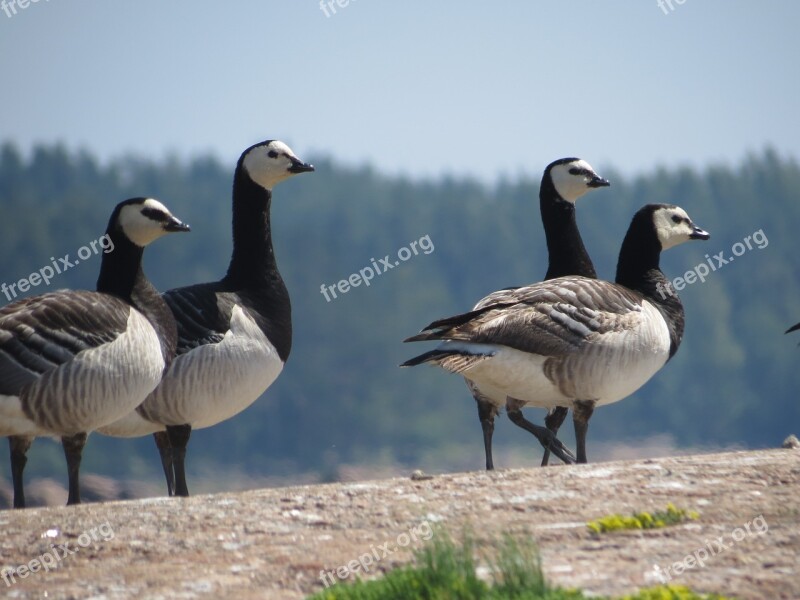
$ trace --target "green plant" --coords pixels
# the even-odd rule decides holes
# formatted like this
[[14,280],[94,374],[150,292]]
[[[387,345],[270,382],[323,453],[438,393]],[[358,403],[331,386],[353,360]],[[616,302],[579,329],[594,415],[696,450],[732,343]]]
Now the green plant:
[[619,600],[728,600],[726,597],[715,594],[697,594],[685,586],[673,585],[662,585],[654,587],[643,589],[632,595],[625,596]]
[[631,529],[649,529],[658,528],[698,519],[700,515],[694,511],[676,508],[672,503],[668,503],[665,511],[658,511],[654,513],[642,512],[629,516],[625,516],[617,514],[608,515],[587,523],[587,527],[592,533],[599,534],[612,531]]
[[412,565],[394,570],[381,579],[370,581],[357,580],[351,583],[339,583],[311,597],[311,600],[417,600],[580,600],[585,597],[579,592],[552,587],[546,583],[535,544],[530,540],[505,536],[493,556],[485,558],[491,572],[492,585],[477,577],[476,544],[471,534],[463,534],[461,543],[457,544],[444,532],[439,531],[428,545],[416,553]]
[[[413,564],[387,573],[383,578],[370,581],[341,582],[312,596],[308,600],[589,600],[581,591],[565,589],[548,584],[542,571],[540,558],[535,543],[530,539],[505,535],[494,553],[482,553],[490,573],[489,582],[483,580],[477,575],[476,544],[472,535],[463,534],[461,544],[457,544],[444,532],[440,531],[426,547],[416,552]],[[641,590],[619,600],[726,600],[723,596],[696,594],[684,586],[666,585]]]

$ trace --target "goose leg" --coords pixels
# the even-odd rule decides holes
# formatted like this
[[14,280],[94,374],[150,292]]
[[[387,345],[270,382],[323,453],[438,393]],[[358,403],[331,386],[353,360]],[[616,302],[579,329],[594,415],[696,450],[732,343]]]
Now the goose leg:
[[67,505],[80,504],[81,502],[80,496],[79,475],[80,466],[82,458],[82,452],[88,437],[88,433],[80,433],[70,436],[62,436],[61,440],[64,451],[68,469],[69,491]]
[[[556,407],[549,410],[547,415],[545,418],[545,425],[547,429],[556,434],[563,423],[568,413],[568,408],[564,407]],[[545,448],[541,466],[547,466],[549,461],[550,453],[549,449]]]
[[474,396],[477,403],[478,415],[482,426],[485,454],[486,466],[486,470],[494,470],[492,451],[492,441],[494,429],[494,421],[498,411],[494,404],[482,398],[479,394]]
[[586,434],[588,430],[588,424],[594,409],[595,401],[589,400],[575,400],[573,407],[573,418],[576,440],[577,463],[587,463],[586,446]]
[[33,437],[25,436],[10,436],[9,439],[12,479],[14,492],[13,508],[25,508],[25,502],[23,480],[23,473],[27,462],[27,458],[26,454],[33,440]]
[[160,431],[153,434],[154,438],[160,457],[164,473],[168,488],[168,496],[175,496],[175,478],[173,466],[173,455],[168,433],[165,431]]
[[509,397],[507,404],[507,412],[509,417],[513,423],[534,435],[539,441],[545,449],[549,448],[554,455],[567,464],[573,464],[575,461],[575,457],[557,438],[553,432],[546,428],[532,423],[523,417],[521,410],[521,404]]
[[185,497],[189,496],[185,473],[185,461],[186,449],[191,433],[191,426],[190,424],[175,426],[167,426],[166,430],[169,437],[169,442],[172,449],[172,459],[175,481],[175,495]]

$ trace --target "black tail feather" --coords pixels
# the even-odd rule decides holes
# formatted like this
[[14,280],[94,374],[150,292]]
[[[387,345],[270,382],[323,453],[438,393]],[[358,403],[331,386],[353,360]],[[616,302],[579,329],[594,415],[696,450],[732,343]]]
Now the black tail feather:
[[439,350],[432,350],[422,354],[408,360],[401,364],[400,367],[410,367],[419,365],[428,362],[434,361],[442,357],[452,354],[451,352]]
[[469,322],[476,317],[490,310],[506,307],[504,304],[483,307],[479,309],[440,319],[431,323],[421,330],[421,332],[402,341],[405,342],[428,341],[433,341],[447,339],[449,333],[454,329]]
[[408,360],[399,366],[404,367],[410,367],[425,363],[431,363],[440,367],[452,373],[463,373],[477,364],[494,356],[495,351],[474,353],[463,349],[443,348],[438,348]]

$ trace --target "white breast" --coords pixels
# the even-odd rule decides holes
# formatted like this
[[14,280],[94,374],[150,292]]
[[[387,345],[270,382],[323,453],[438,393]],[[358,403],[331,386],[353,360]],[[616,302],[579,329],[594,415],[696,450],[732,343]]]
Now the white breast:
[[238,304],[233,308],[229,330],[220,343],[203,345],[177,357],[160,384],[144,403],[141,410],[146,418],[167,425],[191,424],[195,429],[211,426],[234,416],[252,404],[276,379],[283,367],[277,351],[254,321]]
[[[661,314],[652,304],[645,300],[642,306],[643,318],[641,324],[634,329],[603,335],[603,343],[592,348],[587,365],[586,374],[577,378],[575,398],[597,399],[597,406],[616,402],[634,393],[662,368],[668,360],[671,342],[668,327]],[[587,396],[592,390],[596,396]]]

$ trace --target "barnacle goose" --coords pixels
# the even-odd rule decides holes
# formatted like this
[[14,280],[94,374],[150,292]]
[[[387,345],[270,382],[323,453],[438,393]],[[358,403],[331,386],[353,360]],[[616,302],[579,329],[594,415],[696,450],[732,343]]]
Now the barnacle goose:
[[[709,234],[695,225],[683,209],[674,205],[650,204],[636,212],[621,247],[615,283],[576,276],[559,278],[532,285],[495,293],[492,302],[468,313],[435,321],[407,341],[443,340],[437,348],[407,361],[401,366],[413,366],[428,362],[475,381],[488,397],[508,397],[509,411],[524,406],[552,407],[565,406],[573,408],[578,462],[587,462],[585,443],[588,422],[595,407],[619,401],[638,390],[677,352],[684,330],[684,312],[680,299],[658,266],[661,251],[692,239],[709,239]],[[555,454],[558,446],[550,446]]]
[[[548,268],[544,280],[570,275],[579,275],[593,279],[597,277],[593,264],[584,245],[578,229],[575,213],[575,202],[590,190],[610,186],[608,180],[601,178],[585,160],[571,157],[554,161],[545,168],[540,187],[540,210],[548,251]],[[474,381],[465,380],[476,402],[483,435],[487,471],[493,469],[492,444],[495,417],[506,404],[505,397],[489,398]],[[559,407],[547,415],[546,423],[554,434],[564,417],[567,411]],[[514,423],[528,430],[538,427],[524,418],[521,410],[507,413]],[[493,296],[489,295],[477,303],[473,310],[479,309],[486,304],[491,304]],[[549,456],[549,447],[546,446],[542,464],[546,466]]]
[[165,302],[143,273],[141,262],[144,247],[168,232],[189,231],[189,227],[173,216],[163,204],[151,198],[133,198],[117,205],[111,216],[106,233],[113,244],[111,252],[103,254],[96,292],[64,290],[19,300],[0,309],[0,436],[9,436],[15,509],[24,507],[23,472],[27,460],[26,453],[35,436],[61,436],[67,462],[69,479],[69,504],[80,503],[79,472],[82,452],[88,433],[119,418],[135,408],[155,387],[174,356],[177,342],[176,324]]
[[294,175],[314,171],[314,167],[300,160],[284,142],[270,140],[253,145],[243,152],[235,170],[233,186],[233,254],[227,274],[219,281],[170,290],[163,295],[178,323],[178,355],[158,386],[142,404],[124,418],[100,430],[103,434],[121,437],[134,437],[154,433],[164,469],[169,495],[189,496],[184,467],[186,448],[192,429],[210,427],[234,416],[252,404],[278,377],[290,353],[292,338],[291,308],[288,292],[279,272],[273,250],[270,211],[273,186]]

